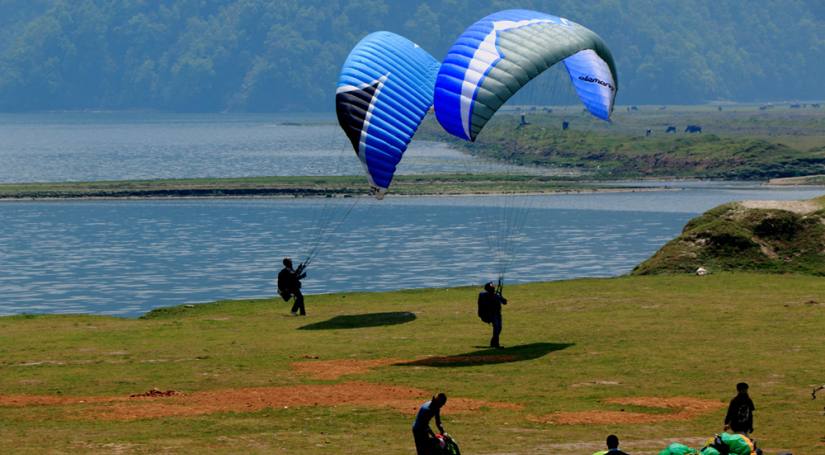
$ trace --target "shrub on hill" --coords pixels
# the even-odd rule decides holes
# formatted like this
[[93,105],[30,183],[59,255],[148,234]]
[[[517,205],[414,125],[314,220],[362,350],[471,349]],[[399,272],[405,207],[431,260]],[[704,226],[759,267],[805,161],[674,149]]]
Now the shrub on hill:
[[726,204],[715,208],[688,222],[680,236],[669,242],[650,258],[636,267],[632,273],[636,275],[675,273],[692,273],[702,266],[711,272],[728,271],[757,271],[775,273],[800,273],[825,275],[825,209],[821,208],[825,202],[825,197],[812,201],[813,210],[805,212],[775,209],[747,208],[739,203]]

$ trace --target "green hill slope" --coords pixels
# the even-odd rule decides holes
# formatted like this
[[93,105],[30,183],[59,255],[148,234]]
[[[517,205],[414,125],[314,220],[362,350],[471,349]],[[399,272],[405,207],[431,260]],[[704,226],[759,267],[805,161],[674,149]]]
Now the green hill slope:
[[[603,122],[578,109],[553,107],[552,112],[525,106],[525,113],[530,125],[519,129],[519,111],[499,113],[487,124],[475,143],[457,140],[444,132],[433,118],[428,118],[422,125],[417,138],[444,141],[471,154],[490,159],[518,164],[567,168],[582,172],[593,178],[615,179],[648,177],[752,180],[825,174],[825,116],[822,109],[797,110],[785,107],[761,111],[758,106],[742,106],[718,109],[712,106],[693,107],[679,106],[660,107],[644,106],[633,112],[615,112],[611,123]],[[684,133],[684,125],[701,125],[704,129],[702,134]],[[678,130],[673,134],[664,133],[670,125]],[[562,130],[562,123],[570,121],[569,130]]]
[[633,274],[638,275],[693,272],[702,266],[712,272],[727,270],[747,270],[780,273],[804,273],[825,276],[825,196],[811,201],[750,201],[726,204],[715,208],[692,220],[685,227],[681,235],[668,243],[653,256],[635,268]]

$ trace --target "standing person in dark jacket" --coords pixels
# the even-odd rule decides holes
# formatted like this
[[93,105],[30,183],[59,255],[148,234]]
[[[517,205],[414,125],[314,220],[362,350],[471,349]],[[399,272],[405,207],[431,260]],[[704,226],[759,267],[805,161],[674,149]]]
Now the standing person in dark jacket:
[[443,393],[439,393],[429,401],[424,403],[419,409],[412,427],[416,450],[417,455],[430,455],[434,444],[432,437],[436,437],[429,425],[430,420],[435,416],[435,423],[441,434],[445,433],[440,418],[440,409],[447,403],[447,396]]
[[283,261],[284,268],[278,273],[278,291],[282,298],[287,302],[292,296],[296,297],[291,310],[292,315],[298,315],[300,310],[300,315],[305,316],[304,298],[301,292],[301,279],[306,278],[306,273],[303,272],[304,268],[304,264],[300,264],[297,269],[293,269],[293,264],[291,258],[285,257]]
[[500,348],[499,336],[502,330],[502,323],[501,306],[507,304],[507,300],[502,295],[500,289],[498,291],[492,281],[484,285],[484,291],[479,294],[478,299],[478,308],[485,313],[486,317],[484,320],[492,324],[493,332],[490,342],[490,347],[496,348]]
[[725,419],[725,428],[728,428],[734,432],[743,434],[747,436],[754,431],[753,426],[753,411],[755,411],[755,406],[748,394],[749,385],[743,382],[737,384],[737,394],[730,402],[728,410]]

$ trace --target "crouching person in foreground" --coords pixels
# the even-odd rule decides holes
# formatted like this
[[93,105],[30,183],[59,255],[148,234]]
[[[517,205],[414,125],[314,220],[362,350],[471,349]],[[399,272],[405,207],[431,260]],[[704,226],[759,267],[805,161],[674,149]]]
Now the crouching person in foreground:
[[430,455],[433,451],[434,444],[431,438],[435,438],[435,434],[431,429],[429,423],[434,416],[436,425],[441,434],[445,433],[440,418],[440,409],[447,403],[447,396],[443,393],[439,393],[429,401],[424,403],[419,409],[414,422],[412,428],[417,455]]

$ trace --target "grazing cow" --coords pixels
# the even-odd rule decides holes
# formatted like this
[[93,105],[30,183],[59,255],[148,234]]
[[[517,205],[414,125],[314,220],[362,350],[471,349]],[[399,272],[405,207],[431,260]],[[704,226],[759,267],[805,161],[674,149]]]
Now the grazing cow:
[[668,126],[666,130],[666,133],[676,133],[676,127],[674,126]]
[[819,104],[811,104],[811,107],[814,108],[818,109],[822,106]]
[[662,110],[666,110],[667,108],[667,106],[663,106],[659,107],[660,112]]
[[647,129],[645,135],[647,137],[648,137],[652,134],[652,130],[651,129]]
[[565,130],[567,130],[569,127],[569,122],[567,121],[563,121],[562,125],[562,129]]
[[801,108],[801,105],[799,104],[794,104],[790,105],[790,108],[793,109],[797,109]]
[[636,106],[632,106],[631,105],[630,110],[634,111],[638,111],[640,109]]
[[702,127],[698,125],[688,125],[685,129],[686,134],[687,133],[701,133],[702,131]]

